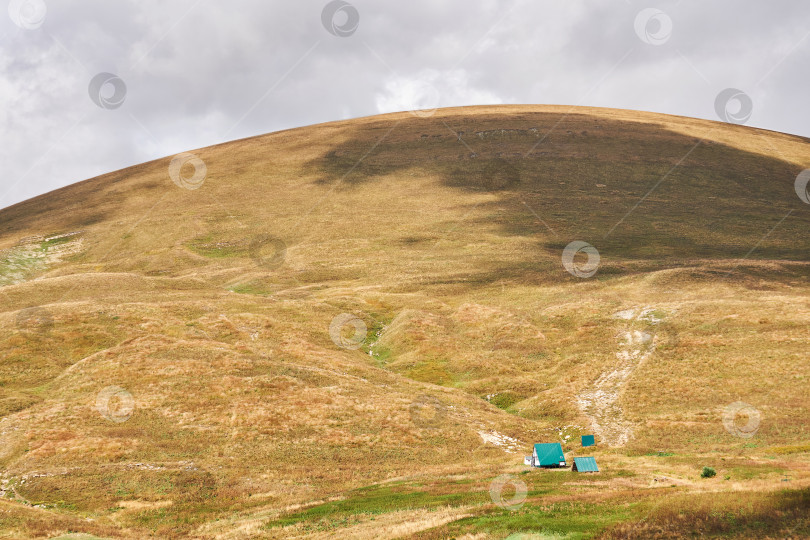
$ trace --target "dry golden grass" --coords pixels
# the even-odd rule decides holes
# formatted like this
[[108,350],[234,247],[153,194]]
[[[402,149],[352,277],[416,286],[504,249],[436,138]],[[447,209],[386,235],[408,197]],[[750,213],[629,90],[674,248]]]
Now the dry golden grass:
[[[792,191],[796,173],[810,165],[810,142],[800,137],[679,117],[605,109],[513,106],[443,109],[430,119],[397,114],[306,127],[197,150],[209,170],[202,188],[188,192],[170,181],[167,158],[92,179],[0,211],[0,246],[13,260],[13,278],[1,287],[0,462],[14,520],[0,532],[31,537],[68,531],[79,516],[94,519],[93,535],[116,537],[276,537],[289,533],[371,537],[383,526],[394,537],[470,536],[537,531],[508,513],[493,518],[487,483],[503,472],[517,473],[532,442],[562,439],[567,452],[582,456],[577,436],[596,431],[601,443],[593,452],[605,472],[596,477],[526,475],[547,497],[596,505],[604,521],[581,525],[585,535],[639,516],[623,509],[625,493],[665,500],[677,493],[768,491],[788,474],[794,488],[808,483],[807,382],[810,317],[809,210]],[[575,279],[561,266],[561,250],[574,239],[597,246],[603,259],[593,279]],[[24,267],[21,239],[75,233],[78,248]],[[731,436],[722,422],[724,408],[737,400],[752,404],[761,414],[759,429],[751,439]],[[330,339],[330,323],[341,313],[355,314],[369,330],[360,349],[342,349]],[[114,398],[107,419],[97,409],[98,395],[107,387],[122,387],[131,397],[131,415]],[[424,492],[366,499],[362,489],[416,482]],[[37,526],[27,503],[44,505],[50,529]],[[348,506],[293,519],[302,508],[321,508],[342,499]],[[33,306],[48,316],[21,320],[18,314]],[[667,173],[665,181],[628,216],[635,203]],[[715,479],[698,478],[704,464],[718,469]],[[540,504],[540,494],[530,496],[526,509]],[[276,527],[267,524],[289,518],[294,523]]]

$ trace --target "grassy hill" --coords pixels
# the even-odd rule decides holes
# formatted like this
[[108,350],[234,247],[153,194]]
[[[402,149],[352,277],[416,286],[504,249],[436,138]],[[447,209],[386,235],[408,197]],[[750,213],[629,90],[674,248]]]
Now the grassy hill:
[[[75,184],[0,211],[0,537],[51,537],[78,532],[102,538],[279,538],[340,535],[355,538],[499,538],[522,533],[558,538],[666,538],[689,534],[785,537],[810,535],[810,434],[807,391],[810,380],[810,207],[797,197],[793,180],[810,165],[810,139],[752,128],[634,111],[543,106],[441,108],[432,115],[392,114],[293,129],[192,151],[205,166],[205,176],[169,157]],[[602,470],[597,476],[522,467],[532,443],[560,441],[568,456],[595,455]],[[599,264],[591,278],[568,272],[561,258],[575,240],[599,250]],[[526,500],[512,509],[505,502],[523,483]],[[596,433],[596,449],[580,448],[579,435]],[[501,498],[490,494],[503,474],[511,475]],[[575,268],[588,267],[581,252],[572,258]],[[714,467],[716,477],[700,478],[703,466]]]

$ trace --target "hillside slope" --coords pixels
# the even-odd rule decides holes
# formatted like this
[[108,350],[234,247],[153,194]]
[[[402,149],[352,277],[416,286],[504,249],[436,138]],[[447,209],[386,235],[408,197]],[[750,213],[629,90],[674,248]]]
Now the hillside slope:
[[[353,490],[405,481],[434,486],[437,514],[385,514],[391,524],[414,524],[397,534],[415,534],[458,521],[488,500],[486,479],[519,466],[533,441],[560,440],[573,452],[579,434],[596,433],[603,463],[637,470],[634,489],[652,482],[664,466],[643,456],[655,451],[740,459],[733,481],[764,480],[791,470],[796,487],[810,482],[807,384],[810,379],[810,207],[797,196],[793,181],[810,163],[810,139],[714,122],[631,111],[540,106],[442,108],[432,115],[400,113],[298,128],[193,151],[196,160],[162,159],[75,184],[0,211],[0,325],[0,459],[7,531],[44,536],[74,529],[108,537],[310,534],[298,521],[266,524],[306,504],[358,497]],[[733,430],[723,418],[736,401],[757,408],[756,435]],[[581,251],[566,268],[562,259],[572,241],[588,242],[600,255],[592,275]],[[763,452],[786,447],[791,458],[759,469]],[[666,475],[688,482],[689,460],[667,462]],[[339,526],[368,527],[367,518],[353,518]],[[464,488],[431,484],[464,477]],[[441,498],[459,488],[466,494],[457,500]]]

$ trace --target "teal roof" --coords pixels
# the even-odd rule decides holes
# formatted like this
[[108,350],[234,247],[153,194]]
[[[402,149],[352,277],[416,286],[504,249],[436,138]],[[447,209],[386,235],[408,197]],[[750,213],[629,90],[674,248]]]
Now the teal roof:
[[574,457],[574,463],[573,470],[580,472],[599,472],[599,470],[594,457]]
[[539,466],[553,465],[558,466],[561,462],[565,462],[564,454],[560,443],[539,443],[534,445],[534,450],[538,459]]
[[582,445],[583,447],[594,446],[595,444],[595,439],[594,435],[583,435],[582,438]]

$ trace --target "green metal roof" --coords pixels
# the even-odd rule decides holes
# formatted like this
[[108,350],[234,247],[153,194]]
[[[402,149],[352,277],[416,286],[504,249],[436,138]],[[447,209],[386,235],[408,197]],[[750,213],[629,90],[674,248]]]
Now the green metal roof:
[[550,465],[557,466],[562,462],[565,462],[565,457],[560,443],[539,443],[534,445],[534,450],[538,459],[539,466],[546,466]]
[[595,439],[594,435],[582,435],[582,445],[583,447],[594,446],[595,444]]
[[599,470],[594,457],[575,457],[574,460],[573,470],[580,472],[599,472]]

